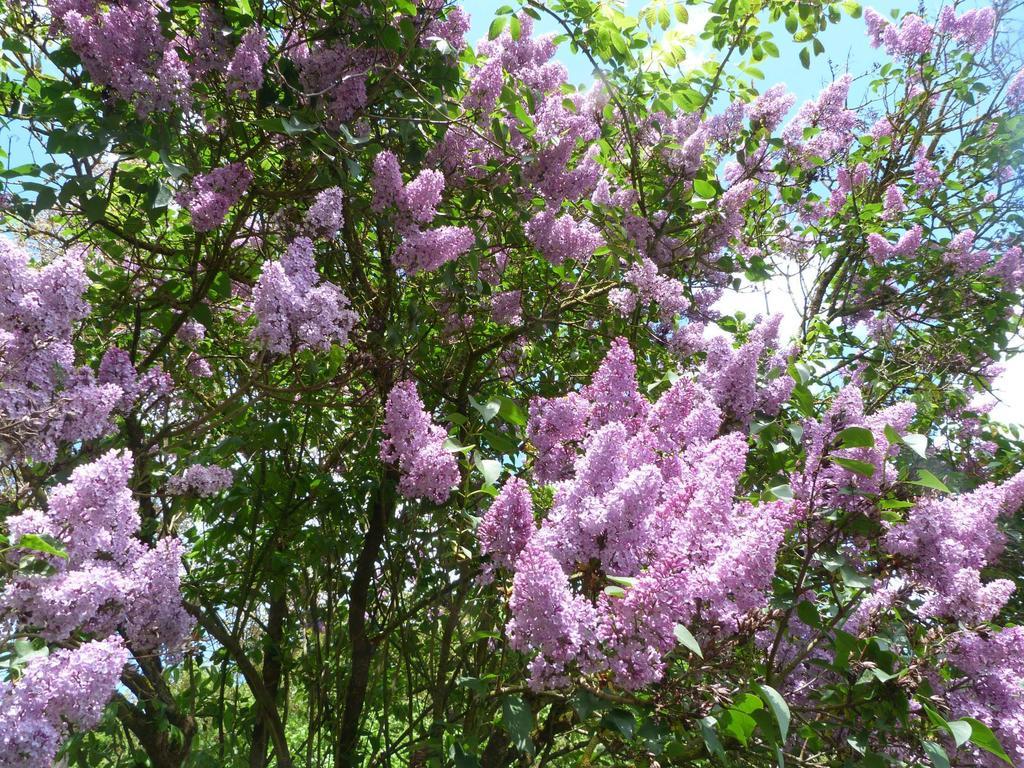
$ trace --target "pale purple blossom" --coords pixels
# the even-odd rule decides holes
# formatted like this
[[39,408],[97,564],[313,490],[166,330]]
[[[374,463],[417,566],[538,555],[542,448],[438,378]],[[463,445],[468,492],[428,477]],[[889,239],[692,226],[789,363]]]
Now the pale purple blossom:
[[312,241],[305,237],[297,237],[289,246],[280,261],[265,261],[259,280],[253,290],[252,303],[257,324],[251,335],[263,343],[269,351],[281,354],[308,349],[327,350],[334,344],[344,345],[358,317],[349,307],[349,300],[332,282],[320,280],[314,258]]
[[228,94],[238,90],[252,92],[256,92],[262,87],[264,76],[263,70],[269,58],[269,54],[266,37],[262,30],[255,27],[248,30],[244,35],[226,69],[227,87]]
[[331,187],[318,193],[306,214],[306,222],[315,234],[330,239],[334,237],[340,229],[343,221],[344,209],[344,195],[340,187]]
[[490,555],[493,566],[511,570],[520,553],[528,542],[535,529],[531,497],[528,486],[520,478],[512,478],[506,483],[485,514],[477,528],[476,533],[481,553]]
[[399,490],[407,499],[427,498],[439,504],[446,501],[460,477],[457,462],[445,445],[446,431],[432,422],[430,415],[426,413],[413,381],[404,381],[395,385],[387,398],[383,428],[385,437],[381,444],[380,453],[382,460],[390,464],[397,464],[400,474]]
[[177,201],[191,213],[193,228],[198,232],[208,232],[219,226],[224,220],[229,210],[244,194],[252,180],[252,174],[243,162],[236,162],[213,170],[207,174],[197,176],[183,189],[176,196]]
[[467,227],[443,226],[432,229],[409,231],[394,254],[393,263],[408,274],[412,275],[422,272],[432,272],[444,265],[459,258],[471,249],[475,242],[475,234]]
[[234,483],[234,476],[230,470],[214,465],[193,464],[189,466],[179,475],[171,477],[166,484],[168,493],[172,495],[181,495],[190,494],[202,497],[215,496],[228,488]]
[[551,209],[546,209],[533,217],[526,225],[527,236],[543,257],[551,263],[557,265],[571,259],[582,264],[588,262],[598,248],[604,245],[604,240],[597,228],[589,221],[578,221],[567,213],[557,217]]

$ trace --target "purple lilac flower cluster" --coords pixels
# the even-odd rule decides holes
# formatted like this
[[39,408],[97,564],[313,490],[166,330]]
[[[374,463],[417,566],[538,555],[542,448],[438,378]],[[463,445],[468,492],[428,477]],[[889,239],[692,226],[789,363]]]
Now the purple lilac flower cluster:
[[922,617],[945,616],[975,624],[992,619],[1006,603],[1014,590],[1013,582],[1000,578],[983,584],[980,571],[996,559],[1005,547],[1005,538],[997,526],[997,520],[1014,514],[1024,503],[1024,472],[1002,485],[985,484],[971,493],[925,499],[917,503],[904,522],[890,527],[882,543],[889,552],[904,557],[910,562],[909,575],[927,596],[918,612]]
[[[192,621],[183,608],[179,594],[182,550],[179,540],[164,537],[151,547],[137,538],[140,526],[138,505],[129,487],[133,463],[131,454],[111,451],[92,463],[77,468],[67,482],[48,493],[46,510],[31,509],[7,519],[15,565],[42,557],[49,569],[19,569],[0,597],[0,619],[16,624],[19,633],[36,635],[50,642],[63,643],[85,636],[99,639],[28,661],[17,683],[0,683],[0,765],[33,767],[50,765],[69,727],[93,728],[114,691],[129,656],[127,646],[140,653],[176,652],[191,631]],[[39,553],[32,545],[19,546],[28,534],[46,537],[62,546],[65,557]]]
[[199,464],[189,465],[181,474],[168,479],[167,490],[169,494],[176,495],[193,494],[200,497],[206,497],[215,495],[229,488],[234,482],[233,474],[230,470],[217,466],[210,466]]
[[428,498],[439,504],[445,502],[459,479],[458,465],[453,455],[445,446],[447,431],[433,423],[412,381],[404,381],[395,385],[387,398],[383,428],[386,438],[381,445],[381,459],[391,464],[397,464],[401,475],[399,489],[406,498]]
[[[66,36],[95,83],[111,88],[120,98],[133,104],[140,115],[177,108],[191,109],[194,99],[192,89],[195,81],[213,72],[223,71],[228,94],[236,91],[255,92],[261,87],[269,54],[265,33],[258,28],[248,29],[231,57],[223,40],[222,20],[216,12],[203,8],[199,27],[194,36],[180,33],[173,39],[164,36],[159,19],[163,3],[144,0],[118,0],[106,4],[92,0],[49,0],[55,31]],[[183,60],[179,49],[187,54]]]
[[140,383],[125,353],[112,349],[101,363],[99,379],[88,366],[76,366],[71,339],[74,323],[87,315],[88,306],[82,297],[88,284],[81,254],[67,255],[36,269],[27,251],[6,238],[0,238],[0,381],[4,394],[0,401],[0,420],[8,437],[6,450],[17,456],[51,461],[61,443],[98,437],[110,429],[114,410],[126,408],[139,393],[153,386],[160,371],[154,371]]
[[412,181],[404,184],[397,156],[386,150],[375,156],[372,182],[373,192],[372,209],[378,211],[393,210],[396,224],[404,239],[393,256],[394,264],[409,274],[434,271],[450,261],[454,261],[471,249],[475,241],[474,233],[467,227],[442,226],[432,229],[421,229],[434,220],[445,186],[444,176],[439,170],[425,169]]
[[332,187],[319,192],[316,196],[313,204],[306,213],[306,223],[316,235],[330,239],[335,237],[342,225],[344,212],[343,206],[344,198],[342,190],[338,187]]
[[194,229],[198,232],[208,232],[219,226],[224,220],[230,208],[242,197],[252,180],[252,174],[243,162],[235,162],[198,176],[175,196],[178,203],[189,211]]
[[89,641],[73,649],[59,649],[46,656],[31,658],[20,672],[22,676],[15,682],[0,682],[0,764],[8,768],[50,768],[70,727],[86,730],[98,725],[104,709],[119,683],[122,670],[128,661],[129,653],[120,637],[113,634],[105,639]]
[[932,52],[935,35],[951,39],[968,51],[977,52],[992,38],[995,22],[995,11],[990,7],[972,9],[958,15],[953,5],[942,7],[937,23],[934,28],[916,14],[908,13],[896,24],[890,22],[872,8],[865,9],[864,16],[873,47],[883,46],[889,55],[909,59]]
[[[762,607],[774,568],[775,553],[793,516],[789,504],[778,502],[756,506],[734,502],[747,451],[746,438],[740,433],[721,434],[725,417],[712,392],[702,384],[682,377],[653,404],[639,394],[632,351],[624,339],[616,341],[588,387],[560,398],[531,402],[528,432],[537,454],[533,477],[539,482],[555,481],[553,506],[538,528],[534,522],[528,486],[520,479],[509,480],[477,529],[481,550],[491,558],[491,567],[513,571],[508,635],[513,647],[534,655],[529,668],[534,688],[566,684],[573,673],[610,672],[621,686],[634,689],[658,680],[664,669],[664,656],[676,646],[675,626],[690,623],[700,611],[708,634],[734,634],[743,618]],[[582,567],[582,579],[569,578]],[[613,585],[602,592],[593,585]]]
[[110,451],[97,460],[74,470],[68,483],[59,486],[49,493],[47,511],[29,510],[8,520],[13,547],[25,534],[47,535],[63,543],[67,558],[52,558],[53,573],[42,575],[20,573],[0,596],[0,609],[8,616],[17,616],[21,625],[52,642],[66,641],[75,631],[103,637],[121,629],[133,648],[144,650],[174,649],[184,640],[192,624],[182,608],[178,593],[181,547],[176,539],[161,539],[152,549],[136,538],[140,524],[137,504],[128,485],[132,470],[132,454]]
[[270,352],[285,354],[298,350],[309,349],[328,350],[333,343],[344,345],[358,317],[349,307],[349,300],[334,283],[320,280],[313,255],[314,245],[308,237],[298,237],[289,246],[280,261],[266,261],[252,295],[252,304],[257,323],[252,336],[261,341]]

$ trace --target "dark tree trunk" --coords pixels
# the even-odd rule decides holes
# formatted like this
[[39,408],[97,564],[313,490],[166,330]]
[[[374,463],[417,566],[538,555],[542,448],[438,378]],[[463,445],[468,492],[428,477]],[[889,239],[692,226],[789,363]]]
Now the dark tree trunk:
[[[121,695],[117,697],[120,719],[138,740],[154,768],[180,768],[189,756],[196,728],[194,719],[180,711],[164,679],[161,665],[156,658],[137,657],[141,672],[125,672],[123,682],[136,695],[137,703],[131,703]],[[171,724],[177,731],[169,730],[163,721]]]
[[359,730],[368,686],[370,669],[375,647],[367,632],[367,609],[376,566],[395,507],[395,477],[392,468],[386,468],[380,484],[373,492],[369,507],[369,522],[362,548],[359,553],[349,595],[348,631],[351,655],[341,721],[335,745],[335,765],[339,768],[352,768],[360,763],[358,751]]
[[[266,635],[264,641],[262,676],[264,686],[269,697],[276,703],[281,682],[283,657],[282,652],[283,631],[288,607],[284,585],[277,585],[277,593],[270,603]],[[266,768],[268,749],[271,733],[265,718],[257,717],[254,725],[249,764],[251,768]]]

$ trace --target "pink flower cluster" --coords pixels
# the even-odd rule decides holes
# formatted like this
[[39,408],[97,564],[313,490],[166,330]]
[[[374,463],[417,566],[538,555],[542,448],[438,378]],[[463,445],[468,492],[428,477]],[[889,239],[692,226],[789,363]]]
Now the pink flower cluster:
[[782,120],[795,103],[795,96],[789,92],[784,84],[778,84],[771,87],[762,94],[753,102],[747,106],[747,115],[752,124],[762,125],[768,132],[772,132],[781,124]]
[[234,481],[233,473],[229,470],[218,466],[210,466],[199,464],[189,466],[179,475],[170,478],[167,482],[167,490],[169,494],[176,495],[193,494],[200,497],[206,497],[216,495],[230,487]]
[[561,264],[567,260],[573,260],[582,264],[587,263],[597,249],[606,243],[595,225],[588,221],[577,221],[569,212],[559,216],[549,207],[535,216],[526,224],[526,234],[530,241],[545,259],[556,265]]
[[447,434],[443,428],[434,424],[424,407],[413,382],[404,381],[395,385],[387,398],[383,428],[385,435],[380,454],[383,461],[398,465],[400,476],[399,490],[407,499],[428,498],[439,504],[446,501],[460,477],[457,462],[445,445]]
[[971,9],[958,16],[954,5],[947,5],[940,11],[938,22],[934,28],[918,15],[911,13],[905,15],[898,25],[891,23],[872,8],[865,9],[864,16],[873,47],[884,46],[889,55],[907,58],[913,58],[931,52],[935,34],[950,38],[969,51],[977,52],[992,38],[995,22],[995,11],[990,7]]
[[439,0],[421,3],[421,9],[437,15],[429,21],[425,28],[423,37],[427,40],[436,39],[444,41],[454,51],[459,51],[465,47],[465,36],[470,27],[470,18],[463,8],[457,6],[448,8],[444,16],[440,15],[441,7],[443,3]]
[[1024,102],[1024,67],[1016,73],[1010,81],[1007,87],[1006,98],[1006,102],[1009,109],[1014,110],[1018,109]]
[[492,318],[497,324],[512,325],[519,325],[522,321],[522,306],[521,297],[522,293],[519,289],[495,293],[490,298]]
[[985,484],[971,493],[923,499],[915,505],[904,523],[892,526],[884,537],[883,544],[889,552],[910,560],[909,573],[927,596],[918,613],[923,616],[944,616],[975,623],[991,620],[1007,602],[1014,589],[1013,582],[1000,578],[983,584],[980,570],[996,559],[1005,547],[1005,538],[996,525],[1000,517],[1013,515],[1024,503],[1024,472],[1002,485]]
[[[224,72],[227,94],[237,91],[254,92],[261,88],[269,55],[266,33],[256,27],[249,29],[231,56],[223,36],[224,21],[216,12],[203,7],[198,31],[192,36],[180,33],[173,40],[164,36],[160,21],[161,3],[142,0],[116,0],[107,4],[92,0],[49,0],[55,31],[65,34],[94,82],[111,89],[122,99],[133,103],[141,116],[174,108],[191,109],[193,102],[192,87],[197,80],[213,72]],[[187,62],[180,56],[179,49],[186,53]]]
[[[812,157],[826,159],[848,147],[853,139],[852,131],[857,121],[856,113],[845,106],[852,79],[851,75],[843,75],[824,89],[816,100],[806,102],[783,130],[782,139],[794,156],[804,165],[809,165]],[[806,129],[816,129],[814,135],[805,140]]]
[[[632,352],[624,339],[616,341],[588,387],[560,398],[531,402],[528,433],[538,455],[532,472],[538,483],[555,479],[552,508],[538,529],[534,524],[528,490],[521,480],[509,481],[477,530],[481,548],[496,566],[513,571],[508,636],[513,647],[534,655],[530,665],[531,685],[541,687],[566,684],[573,673],[592,674],[608,671],[622,687],[637,688],[658,680],[664,669],[664,656],[676,647],[675,626],[690,624],[700,612],[702,635],[734,634],[742,618],[764,606],[777,552],[793,514],[784,502],[757,506],[734,502],[748,447],[742,433],[719,435],[724,417],[710,390],[688,379],[679,379],[655,404],[639,394]],[[569,578],[582,569],[582,579]]]
[[334,238],[340,229],[343,221],[344,209],[343,210],[344,200],[343,191],[338,187],[332,187],[319,192],[316,196],[313,204],[306,213],[306,223],[315,235],[325,237],[329,239]]
[[868,236],[868,254],[876,265],[882,265],[894,258],[912,259],[921,245],[923,231],[920,225],[914,225],[902,235],[896,243],[892,244],[879,234],[873,233]]
[[270,352],[284,354],[303,349],[328,350],[333,343],[344,345],[358,317],[349,307],[349,301],[336,285],[327,281],[320,281],[313,254],[313,243],[308,237],[298,237],[288,247],[280,261],[266,261],[252,295],[253,310],[258,322],[251,335],[263,343]]
[[11,241],[0,236],[0,389],[0,420],[8,437],[5,450],[17,456],[50,461],[61,443],[97,438],[111,428],[111,418],[117,408],[124,409],[139,392],[152,386],[160,372],[155,370],[140,383],[126,356],[118,350],[105,357],[98,382],[90,367],[76,367],[71,339],[74,324],[88,314],[88,306],[82,297],[88,284],[81,255],[67,255],[37,269],[32,266],[28,252]]
[[68,483],[58,486],[48,494],[48,510],[29,510],[8,519],[11,542],[19,561],[37,555],[17,548],[19,540],[28,533],[49,537],[62,543],[68,558],[46,556],[53,570],[39,574],[28,570],[19,572],[0,597],[0,613],[17,619],[23,631],[37,634],[52,642],[64,642],[79,632],[102,638],[120,630],[132,648],[143,651],[174,650],[185,640],[192,624],[182,607],[179,594],[181,542],[167,537],[151,548],[137,538],[140,525],[138,506],[128,485],[132,471],[132,454],[110,451],[97,460],[74,470]]
[[393,261],[395,265],[410,274],[435,271],[445,264],[458,259],[472,248],[475,242],[475,236],[468,227],[445,226],[427,230],[416,230],[409,233],[394,254]]
[[[747,425],[756,412],[770,417],[775,416],[791,395],[796,382],[787,372],[787,363],[796,350],[779,348],[778,337],[782,315],[773,315],[758,322],[745,343],[735,349],[723,336],[714,336],[702,342],[707,357],[698,374],[698,382],[705,387],[726,416],[738,424]],[[764,382],[759,381],[763,374]]]
[[[1016,765],[1024,763],[1024,627],[1016,626],[980,633],[964,633],[949,655],[949,660],[962,674],[956,676],[948,683],[946,695],[952,711],[959,717],[973,717],[985,723],[996,732],[1001,745]],[[975,764],[989,768],[1007,765],[1004,761],[982,751],[972,749]]]
[[219,226],[224,220],[229,210],[244,194],[253,177],[244,162],[236,162],[215,169],[207,174],[199,175],[175,196],[178,203],[188,210],[192,218],[192,225],[197,232],[208,232]]
[[70,727],[87,730],[98,725],[106,704],[114,693],[129,655],[120,637],[113,634],[105,639],[86,642],[73,649],[61,648],[45,656],[31,658],[21,671],[17,682],[0,681],[0,764],[8,768],[51,768]]
[[293,56],[298,67],[302,84],[309,96],[318,99],[326,113],[328,126],[334,128],[352,119],[367,102],[367,76],[378,55],[371,51],[354,48],[342,43],[331,45],[320,43],[312,43],[294,51]]
[[626,315],[632,312],[638,300],[648,304],[656,304],[659,308],[661,320],[669,323],[672,318],[685,312],[689,306],[684,287],[680,281],[660,274],[657,265],[645,256],[641,261],[631,266],[624,276],[625,281],[632,285],[632,290],[618,288],[609,294],[609,300],[621,314]]
[[[807,457],[803,469],[790,478],[794,496],[808,508],[831,507],[844,509],[864,503],[865,496],[878,494],[895,477],[890,462],[899,453],[899,443],[891,444],[885,431],[888,426],[899,434],[905,433],[917,409],[912,403],[900,403],[866,416],[862,393],[855,385],[848,385],[837,394],[831,406],[820,421],[808,420],[803,424],[803,441]],[[863,428],[871,433],[873,446],[840,447],[839,434],[849,427]],[[853,460],[872,467],[869,476],[836,462],[834,458]]]
[[261,29],[255,27],[248,30],[243,37],[227,67],[226,72],[228,94],[238,90],[253,92],[257,91],[262,87],[264,76],[264,68],[269,58],[269,52],[266,38]]
[[52,0],[49,4],[56,29],[68,35],[72,47],[79,56],[94,82],[112,89],[125,101],[134,101],[139,114],[144,115],[155,110],[166,110],[176,106],[186,108],[191,104],[189,71],[176,50],[163,35],[158,17],[159,5],[145,0],[122,0],[102,5],[91,0]]
[[512,478],[504,486],[481,520],[476,532],[477,539],[482,553],[490,556],[492,566],[511,570],[520,553],[525,547],[535,530],[536,526],[534,518],[532,500],[528,485],[520,478]]
[[384,150],[375,157],[374,164],[372,209],[379,212],[391,209],[396,213],[396,223],[404,238],[393,258],[395,265],[411,274],[434,271],[450,261],[454,261],[471,249],[476,239],[469,227],[444,226],[425,230],[419,227],[433,222],[445,187],[444,175],[440,171],[428,169],[422,171],[412,182],[404,183],[397,157],[392,152]]
[[972,272],[977,270],[983,266],[989,261],[991,254],[986,250],[974,250],[974,244],[976,233],[969,228],[956,233],[947,244],[944,255],[944,260],[953,267],[955,271],[961,274]]

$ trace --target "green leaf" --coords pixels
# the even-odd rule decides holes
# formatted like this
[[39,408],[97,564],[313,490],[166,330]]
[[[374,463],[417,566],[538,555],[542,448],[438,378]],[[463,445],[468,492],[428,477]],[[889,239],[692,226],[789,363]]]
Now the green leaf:
[[474,755],[465,751],[461,744],[455,744],[452,753],[452,757],[455,768],[480,768],[480,760]]
[[105,197],[99,196],[93,196],[86,199],[82,202],[82,209],[88,220],[93,223],[99,222],[104,219],[107,205],[107,201]]
[[917,480],[911,481],[907,481],[909,484],[916,485],[940,491],[946,493],[950,493],[950,489],[937,477],[932,473],[925,469],[919,469]]
[[793,492],[791,486],[788,484],[781,485],[770,488],[769,491],[776,499],[793,499]]
[[627,740],[632,739],[636,725],[636,721],[634,715],[626,709],[617,708],[607,713],[602,717],[601,724],[607,728],[614,728]]
[[927,458],[927,453],[928,439],[926,435],[915,433],[908,433],[902,437],[902,442],[922,458]]
[[606,576],[607,580],[624,588],[629,588],[635,585],[636,581],[636,577],[609,575]]
[[285,134],[292,136],[307,132],[313,130],[314,126],[294,116],[281,118],[281,127]]
[[516,695],[505,696],[502,705],[502,715],[501,722],[503,727],[509,735],[514,745],[522,752],[532,757],[534,750],[534,746],[531,735],[534,724],[533,714],[529,707],[520,696]]
[[526,426],[527,422],[527,418],[525,412],[515,401],[508,397],[499,395],[496,399],[500,404],[499,417],[508,423],[518,426]]
[[606,704],[591,691],[582,687],[574,693],[570,700],[571,705],[576,712],[581,722],[584,721],[594,712],[605,708]]
[[490,686],[480,678],[476,677],[461,677],[457,679],[456,684],[467,688],[480,696],[486,696],[490,690]]
[[997,738],[990,728],[979,720],[972,718],[963,718],[962,722],[970,723],[972,730],[970,740],[974,745],[994,755],[1012,766],[1013,763],[1000,744]]
[[174,190],[161,181],[158,181],[150,205],[150,209],[162,209],[166,208],[174,196]]
[[799,58],[802,65],[805,69],[810,69],[810,52],[808,48],[804,47],[800,49]]
[[446,451],[453,453],[462,453],[464,454],[470,452],[475,446],[471,444],[469,445],[463,445],[456,439],[452,437],[449,437],[444,440],[443,446]]
[[925,753],[935,768],[950,768],[950,761],[944,750],[939,744],[929,741],[922,741],[922,745]]
[[819,612],[813,602],[806,600],[801,600],[796,607],[796,613],[801,622],[811,627],[818,627],[822,624]]
[[875,469],[874,465],[863,461],[842,457],[832,457],[832,461],[836,464],[856,474],[864,476],[869,478],[873,476]]
[[855,426],[851,426],[841,431],[838,436],[840,443],[843,448],[867,448],[874,447],[875,442],[873,433],[867,428]]
[[696,178],[693,182],[694,193],[698,196],[705,199],[710,199],[716,197],[716,189],[711,183],[703,179]]
[[945,723],[945,726],[949,731],[952,736],[958,749],[970,740],[973,732],[972,724],[963,720],[956,720]]
[[495,399],[492,399],[483,404],[479,403],[476,399],[470,396],[470,402],[473,408],[479,412],[485,424],[491,421],[501,411],[501,402]]
[[757,687],[763,699],[772,712],[778,725],[781,738],[784,744],[787,739],[789,726],[791,718],[790,709],[782,696],[776,689],[764,684],[759,684]]
[[477,457],[474,463],[476,467],[483,476],[486,483],[490,485],[495,485],[502,474],[502,466],[500,462],[492,459],[481,459]]
[[698,642],[686,626],[680,623],[675,625],[673,632],[678,642],[688,649],[698,657],[703,659],[703,655]]
[[734,708],[731,708],[726,710],[720,719],[720,725],[723,730],[731,735],[744,746],[746,746],[757,724],[753,717],[746,713]]
[[724,764],[728,765],[728,761],[723,747],[719,739],[715,730],[717,722],[713,716],[706,716],[699,721],[699,725],[704,742],[709,753],[719,758]]
[[499,16],[493,19],[489,27],[488,34],[488,39],[493,40],[500,36],[508,20],[506,16]]
[[35,534],[23,534],[17,541],[16,547],[62,558],[67,560],[68,556],[58,544],[52,543],[42,536]]
[[42,211],[47,210],[53,207],[56,201],[57,197],[56,191],[49,187],[45,187],[37,192],[36,198],[33,208],[33,212],[37,214]]

